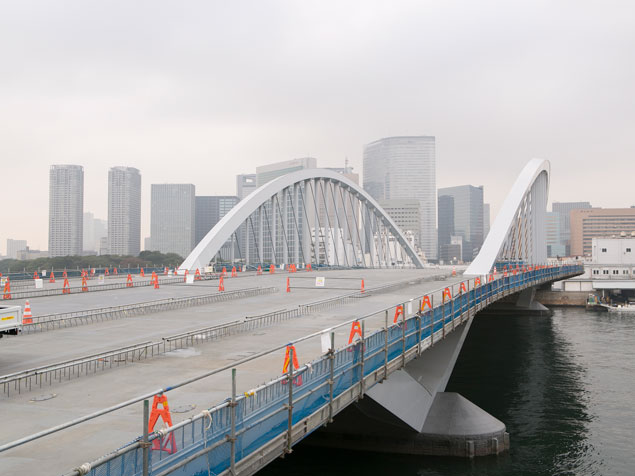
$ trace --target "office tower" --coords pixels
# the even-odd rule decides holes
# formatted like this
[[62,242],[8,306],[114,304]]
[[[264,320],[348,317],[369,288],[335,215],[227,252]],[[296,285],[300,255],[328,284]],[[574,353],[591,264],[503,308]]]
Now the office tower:
[[483,240],[484,242],[486,238],[489,233],[491,221],[490,210],[490,204],[484,202],[483,207]]
[[615,208],[611,209],[595,208],[585,209],[579,208],[570,210],[570,256],[591,256],[592,252],[592,238],[601,238],[618,237],[622,233],[629,235],[635,231],[635,208]]
[[310,157],[304,157],[290,160],[257,167],[256,170],[256,178],[257,186],[259,187],[272,180],[283,175],[300,170],[317,168],[317,159]]
[[[235,196],[195,196],[195,247],[216,224],[239,202],[239,198]],[[226,261],[237,257],[241,257],[244,252],[241,232],[243,227],[239,227],[236,233],[221,249],[221,257]],[[234,242],[234,248],[233,253],[231,246]]]
[[[469,185],[450,187],[439,189],[438,193],[440,207],[442,197],[451,197],[453,200],[453,221],[454,235],[462,237],[462,260],[466,262],[471,261],[478,252],[483,242],[483,187],[477,187]],[[440,217],[439,228],[439,232],[441,235],[441,219]],[[438,215],[441,217],[441,210]]]
[[580,209],[590,209],[592,205],[588,202],[554,202],[552,205],[552,211],[558,214],[560,223],[559,228],[560,230],[561,244],[565,246],[565,250],[564,255],[567,256],[571,255],[570,218],[570,214],[571,210]]
[[391,218],[402,232],[405,236],[410,231],[414,236],[419,229],[420,231],[420,202],[415,199],[390,199],[388,200],[379,200],[378,202],[381,207]]
[[[95,218],[93,212],[85,212],[83,215],[83,252],[100,252],[101,248],[101,239],[108,236],[107,228],[108,223],[107,220]],[[106,254],[108,251],[108,247],[106,247]]]
[[21,240],[7,239],[7,258],[12,259],[18,259],[18,253],[27,249],[27,240]]
[[83,198],[84,174],[83,167],[78,165],[51,165],[49,176],[49,257],[76,255],[82,255],[83,237]]
[[457,250],[456,246],[452,244],[452,236],[454,236],[454,198],[451,196],[438,196],[438,238],[439,260],[445,263],[452,261],[455,256],[458,261],[462,260],[462,255]]
[[141,177],[138,169],[130,167],[114,167],[109,170],[108,179],[108,248],[110,254],[115,255],[137,256],[140,252],[141,204]]
[[420,201],[420,228],[415,235],[416,243],[424,252],[427,259],[437,260],[436,200],[435,136],[407,136],[405,137],[392,137],[381,139],[366,145],[364,151],[363,187],[375,200],[414,199]]
[[159,251],[163,253],[175,253],[185,259],[193,249],[195,236],[195,186],[191,184],[151,184],[151,246],[153,251]]
[[565,256],[566,251],[566,247],[563,243],[563,240],[561,234],[561,225],[560,214],[555,212],[546,212],[546,233],[547,255],[549,257],[560,257]]
[[256,174],[241,174],[236,176],[236,196],[241,200],[247,196],[257,188],[256,183]]

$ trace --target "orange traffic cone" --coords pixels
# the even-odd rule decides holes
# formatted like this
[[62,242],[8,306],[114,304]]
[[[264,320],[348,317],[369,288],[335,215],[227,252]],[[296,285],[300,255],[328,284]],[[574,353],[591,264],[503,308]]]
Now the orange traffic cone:
[[451,277],[455,277],[457,275],[456,272],[456,267],[453,266],[452,273],[451,275],[453,276]]
[[144,269],[142,267],[140,270],[140,275],[141,277],[145,277]]
[[70,287],[69,283],[68,278],[66,278],[64,279],[63,288],[63,294],[70,294]]
[[[297,353],[294,346],[290,344],[287,346],[284,361],[282,372],[284,374],[288,373],[290,364],[293,365],[293,369],[296,370],[299,368],[299,363],[297,357]],[[294,384],[298,386],[302,384],[302,376],[298,375],[294,380]],[[284,385],[288,383],[288,380],[282,380],[282,384]],[[290,356],[292,350],[292,360]]]
[[110,275],[109,268],[106,268],[105,271],[104,275],[107,276],[109,276]]
[[354,321],[352,324],[348,342],[349,346],[352,342],[357,334],[361,340],[362,338],[362,330],[359,321]]
[[290,291],[290,278],[287,277],[287,279],[286,292],[289,293]]
[[158,277],[157,277],[154,282],[154,289],[159,289],[159,284]]
[[399,316],[404,314],[402,305],[398,305],[396,308],[394,318],[393,323],[397,323]]
[[33,318],[32,313],[30,305],[29,300],[26,300],[25,305],[23,317],[23,324],[31,324],[33,323],[32,316]]
[[195,272],[195,275],[194,280],[201,280],[201,275],[199,269],[197,268]]
[[[153,401],[151,412],[149,420],[148,433],[154,432],[154,428],[160,416],[166,426],[171,427],[172,423],[171,417],[168,404],[167,397],[163,395],[155,395]],[[153,441],[153,450],[157,450],[164,451],[170,454],[176,453],[177,449],[174,434],[170,433],[166,438],[158,438]],[[161,405],[161,409],[158,408],[159,404]]]
[[66,269],[63,271],[63,278],[67,278],[68,277]]
[[222,270],[221,275],[224,276],[226,275],[226,267],[223,267]]
[[133,283],[131,274],[129,272],[128,276],[127,274],[126,287],[133,287]]
[[259,265],[257,269],[257,275],[262,275],[262,269],[260,265]]
[[7,281],[5,282],[3,294],[3,299],[11,299],[11,292],[10,281],[7,277]]
[[235,266],[232,268],[231,277],[236,277],[237,275],[236,268]]
[[269,273],[272,274],[276,273],[275,272],[275,266],[272,264],[271,264],[269,269]]
[[55,283],[55,276],[53,271],[52,271],[50,276],[49,279],[49,283]]
[[219,282],[218,291],[221,292],[225,291],[224,283],[224,279],[222,273],[219,279]]
[[115,267],[114,266],[113,273],[114,275],[118,275],[118,269]]
[[34,271],[33,277],[34,281],[35,279],[39,279],[39,276],[37,271]]
[[165,267],[164,271],[164,275],[166,275],[167,277],[168,273],[168,267]]
[[312,267],[310,263],[309,262],[306,266],[307,271],[312,271]]
[[365,292],[364,279],[362,279],[361,282],[361,293],[364,293]]
[[86,276],[83,276],[82,279],[82,290],[83,292],[87,292],[88,291],[87,280]]

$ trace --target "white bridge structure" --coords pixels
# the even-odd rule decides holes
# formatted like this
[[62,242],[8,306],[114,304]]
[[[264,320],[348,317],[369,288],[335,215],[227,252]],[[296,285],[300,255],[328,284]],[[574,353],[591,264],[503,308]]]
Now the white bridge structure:
[[284,175],[261,186],[240,202],[213,227],[181,265],[180,270],[203,269],[229,243],[232,261],[237,250],[239,259],[248,265],[253,263],[268,264],[310,263],[316,265],[351,267],[423,267],[423,263],[414,248],[414,236],[407,237],[369,194],[343,175],[327,169],[306,169]]
[[[180,270],[204,269],[222,250],[230,249],[229,260],[234,261],[237,249],[239,259],[247,265],[254,263],[266,264],[310,263],[314,265],[353,267],[423,267],[422,261],[414,247],[414,235],[411,230],[402,231],[372,197],[360,187],[341,174],[327,169],[309,169],[295,172],[279,177],[261,186],[238,204],[214,226],[181,265]],[[498,264],[544,264],[547,260],[546,235],[546,213],[550,168],[549,161],[532,158],[523,169],[511,189],[478,255],[466,271],[466,275],[486,275]]]

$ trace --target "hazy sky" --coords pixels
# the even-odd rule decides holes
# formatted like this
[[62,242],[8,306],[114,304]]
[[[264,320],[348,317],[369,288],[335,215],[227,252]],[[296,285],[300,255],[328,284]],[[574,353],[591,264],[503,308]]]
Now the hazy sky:
[[345,156],[361,174],[363,144],[390,135],[434,135],[437,139],[437,186],[466,184],[485,185],[485,198],[496,211],[524,163],[534,156],[549,159],[552,167],[551,201],[590,200],[594,206],[635,206],[635,4],[631,1],[414,1],[218,1],[51,1],[0,0],[0,172],[3,199],[0,214],[0,252],[5,252],[6,238],[27,239],[31,248],[48,248],[48,173],[50,164],[71,163],[85,166],[85,210],[107,219],[107,170],[115,165],[137,166],[143,175],[142,239],[149,234],[150,183],[194,183],[198,194],[235,194],[235,174],[253,172],[257,165],[309,155],[317,157],[319,166],[342,166]]

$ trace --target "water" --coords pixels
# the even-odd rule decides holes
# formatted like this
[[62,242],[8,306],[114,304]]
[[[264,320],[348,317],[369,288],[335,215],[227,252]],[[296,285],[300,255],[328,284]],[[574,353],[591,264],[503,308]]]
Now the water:
[[363,453],[299,446],[283,460],[276,461],[259,474],[266,475],[407,475],[430,476],[460,475],[489,476],[520,475],[635,475],[635,316],[616,316],[605,313],[591,313],[579,308],[556,309],[552,318],[517,315],[504,317],[479,316],[473,324],[447,389],[458,392],[505,423],[511,435],[511,451],[502,455],[469,460],[461,459]]

